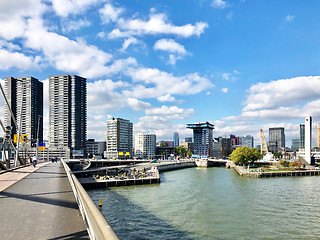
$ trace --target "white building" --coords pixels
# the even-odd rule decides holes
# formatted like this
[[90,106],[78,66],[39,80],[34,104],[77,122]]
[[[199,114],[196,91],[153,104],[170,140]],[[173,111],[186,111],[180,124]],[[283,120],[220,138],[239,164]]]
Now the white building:
[[133,142],[133,124],[128,120],[120,118],[112,118],[107,121],[107,133],[106,150],[103,157],[110,159],[125,159],[132,158]]
[[138,158],[151,158],[151,159],[155,156],[156,152],[156,135],[154,134],[147,134],[139,133],[135,135],[135,156]]
[[310,165],[311,163],[311,155],[312,137],[312,118],[313,117],[309,116],[305,118],[305,159]]

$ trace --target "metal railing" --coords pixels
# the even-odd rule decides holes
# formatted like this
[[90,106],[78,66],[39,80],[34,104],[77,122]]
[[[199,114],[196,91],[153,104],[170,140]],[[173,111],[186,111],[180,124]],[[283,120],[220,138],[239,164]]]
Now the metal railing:
[[69,167],[62,158],[61,160],[67,173],[68,178],[72,188],[84,221],[87,225],[87,229],[90,237],[90,239],[98,240],[103,239],[117,240],[119,239],[100,211],[91,199],[87,193],[78,180],[71,171]]

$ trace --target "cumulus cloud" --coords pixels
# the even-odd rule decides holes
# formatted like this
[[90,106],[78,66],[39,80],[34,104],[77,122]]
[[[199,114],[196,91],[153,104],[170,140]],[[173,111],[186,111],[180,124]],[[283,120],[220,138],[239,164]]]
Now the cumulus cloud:
[[27,69],[32,68],[37,66],[40,60],[38,57],[26,56],[24,54],[17,52],[11,52],[0,48],[0,69],[3,70],[7,70],[14,67],[20,69]]
[[160,39],[155,43],[154,48],[156,50],[160,50],[183,55],[187,53],[187,52],[184,47],[184,46],[176,42],[172,39]]
[[81,28],[90,26],[91,24],[92,23],[85,19],[80,19],[76,21],[68,20],[70,21],[63,21],[61,22],[62,26],[62,31],[65,32],[69,32],[81,29]]
[[139,100],[135,98],[128,98],[128,105],[134,110],[144,110],[148,109],[152,107],[150,103],[144,102]]
[[100,16],[103,23],[106,24],[110,22],[111,21],[115,22],[124,10],[123,8],[119,8],[115,7],[109,3],[106,3],[103,8],[99,10]]
[[114,29],[109,35],[110,38],[120,38],[132,36],[150,35],[165,34],[171,34],[187,38],[191,36],[200,36],[208,26],[208,24],[204,22],[198,22],[194,25],[188,24],[181,26],[176,26],[168,22],[167,16],[164,14],[159,14],[151,13],[147,21],[139,19],[126,19],[120,18],[118,21],[119,28]]
[[122,47],[120,50],[121,51],[125,51],[130,45],[134,45],[139,43],[140,41],[133,37],[131,37],[127,39],[123,42]]
[[132,78],[133,82],[138,83],[129,91],[125,90],[123,93],[128,96],[132,97],[141,98],[155,98],[163,96],[168,94],[172,95],[176,94],[185,95],[189,95],[198,93],[206,89],[211,88],[214,86],[209,79],[200,76],[196,73],[178,77],[166,72],[161,71],[157,69],[145,68],[132,68],[127,71],[127,75]]
[[188,118],[192,115],[196,113],[195,112],[193,108],[187,109],[180,108],[176,106],[171,106],[169,107],[164,105],[159,108],[154,108],[146,109],[145,113],[147,114],[145,115],[153,115],[160,116],[164,117],[168,119],[183,119]]
[[70,14],[77,14],[83,12],[88,9],[88,7],[100,2],[99,0],[51,0],[52,2],[53,9],[55,10],[56,14],[63,17],[67,17]]
[[302,102],[316,99],[320,97],[320,76],[310,76],[308,77],[299,77],[288,79],[283,79],[266,83],[259,83],[252,86],[249,90],[249,95],[245,103],[246,105],[243,111],[249,111],[263,109],[275,109],[281,106],[289,106],[295,104],[302,103]]
[[167,95],[160,96],[156,99],[160,102],[172,102],[176,101],[174,97],[169,94],[165,94]]

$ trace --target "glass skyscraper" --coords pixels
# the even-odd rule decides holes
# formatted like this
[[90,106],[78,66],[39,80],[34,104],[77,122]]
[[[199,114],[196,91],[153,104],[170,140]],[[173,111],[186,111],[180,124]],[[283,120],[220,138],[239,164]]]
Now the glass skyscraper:
[[282,150],[282,148],[285,148],[285,139],[284,128],[280,127],[276,128],[269,128],[269,146],[270,150],[277,151]]

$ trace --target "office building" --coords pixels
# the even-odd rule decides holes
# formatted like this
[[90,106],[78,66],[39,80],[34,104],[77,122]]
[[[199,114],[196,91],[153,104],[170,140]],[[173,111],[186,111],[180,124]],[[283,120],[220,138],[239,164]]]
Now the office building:
[[175,148],[177,146],[179,146],[179,134],[176,132],[175,131],[173,138]]
[[272,151],[281,151],[284,147],[285,149],[285,139],[284,128],[280,127],[276,127],[278,128],[269,128],[269,149]]
[[240,137],[239,138],[239,142],[241,142],[241,146],[246,147],[253,148],[254,146],[254,138],[250,135],[246,135],[248,136]]
[[57,149],[61,151],[61,155],[65,155],[67,157],[86,157],[86,145],[87,123],[87,82],[85,78],[74,75],[57,75],[49,77],[49,143],[51,149]]
[[[21,77],[17,78],[11,77],[5,77],[5,93],[10,107],[16,120],[18,127],[21,119],[21,135],[26,135],[28,139],[27,147],[36,146],[37,138],[39,138],[39,142],[43,142],[43,83],[37,79],[32,77]],[[5,104],[5,115],[4,126],[11,126],[11,137],[13,138],[16,133],[18,132],[15,125],[8,108]],[[20,110],[22,105],[22,111]]]
[[214,125],[209,123],[210,122],[198,122],[200,123],[188,124],[187,123],[187,128],[193,129],[194,149],[194,154],[201,156],[213,157],[213,137],[212,130],[214,129]]
[[320,148],[320,121],[316,123],[316,145],[319,149]]
[[135,156],[138,158],[148,159],[148,158],[152,159],[155,157],[156,153],[156,135],[154,134],[147,134],[139,133],[135,135]]
[[194,144],[193,143],[185,142],[186,143],[181,143],[180,142],[179,147],[181,147],[185,148],[188,153],[188,150],[190,150],[192,154],[194,151]]
[[186,137],[185,140],[186,143],[192,143],[193,142],[192,137]]
[[296,150],[298,150],[300,147],[300,139],[292,139],[292,144],[291,149]]
[[104,154],[105,158],[112,159],[125,159],[132,158],[133,142],[133,124],[128,120],[120,118],[112,118],[107,121],[107,137],[106,150]]
[[305,118],[305,159],[309,164],[313,164],[311,160],[311,156],[312,138],[312,118],[313,117],[309,116]]
[[298,147],[303,148],[305,147],[305,124],[300,124],[300,128],[299,130],[300,136],[299,134],[300,146]]
[[106,149],[106,141],[96,141],[93,139],[88,139],[87,141],[86,148],[88,157],[89,156],[103,156],[104,152]]

